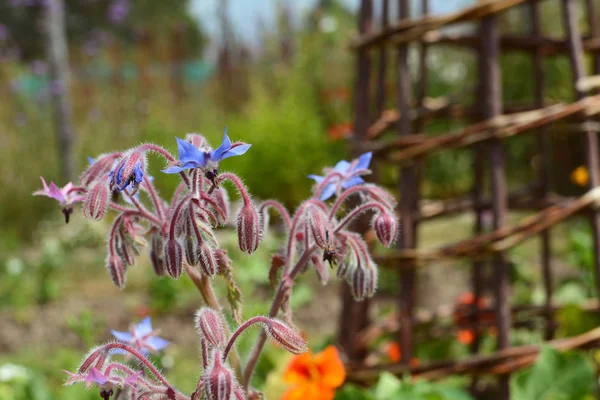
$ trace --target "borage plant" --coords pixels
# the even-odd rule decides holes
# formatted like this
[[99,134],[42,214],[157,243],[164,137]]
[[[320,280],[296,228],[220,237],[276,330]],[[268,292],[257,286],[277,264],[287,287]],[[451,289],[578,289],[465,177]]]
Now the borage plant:
[[[149,320],[132,329],[131,333],[116,332],[118,340],[91,349],[75,373],[69,373],[68,385],[80,382],[99,386],[102,397],[107,399],[117,392],[120,399],[235,399],[258,398],[261,393],[249,386],[254,369],[268,337],[295,355],[307,351],[306,342],[292,324],[291,296],[295,278],[313,266],[323,284],[328,281],[330,267],[337,266],[337,276],[347,281],[357,301],[374,295],[377,283],[377,268],[362,237],[348,229],[351,222],[364,213],[373,213],[372,225],[379,241],[388,247],[398,236],[398,222],[394,213],[395,201],[391,195],[377,186],[365,183],[361,176],[369,173],[370,152],[351,162],[341,161],[332,169],[325,169],[324,176],[310,176],[316,183],[312,197],[301,203],[293,216],[276,200],[254,203],[240,178],[233,173],[219,172],[219,163],[229,157],[243,155],[250,147],[249,143],[231,142],[226,133],[221,145],[213,150],[202,135],[190,134],[185,140],[177,139],[179,159],[155,144],[144,144],[126,151],[103,154],[92,160],[76,186],[69,183],[62,190],[53,183],[35,194],[45,194],[58,200],[68,221],[75,202],[83,201],[83,214],[89,219],[102,220],[109,208],[117,212],[109,234],[106,267],[114,284],[120,288],[125,286],[127,268],[133,265],[143,246],[149,243],[151,263],[157,275],[179,278],[185,270],[199,291],[206,305],[197,312],[195,323],[200,339],[202,367],[194,394],[186,395],[177,390],[147,358],[148,352],[166,346],[166,341],[156,337]],[[276,289],[268,316],[256,316],[243,322],[240,290],[233,279],[234,269],[226,251],[220,248],[213,230],[225,223],[230,212],[229,197],[222,185],[228,181],[240,195],[242,205],[237,218],[238,247],[249,254],[256,250],[267,226],[269,208],[279,213],[286,231],[287,241],[283,251],[273,255],[268,279]],[[180,175],[181,182],[169,202],[160,197],[146,172],[148,151],[164,156],[168,164],[162,172]],[[235,344],[241,334],[256,323],[263,327],[244,366],[240,361]],[[233,319],[239,325],[233,332],[226,322],[224,312],[214,294],[213,285],[218,275],[226,281]],[[353,209],[347,203],[353,197],[357,199]],[[146,194],[147,202],[140,200],[139,192]],[[122,195],[128,204],[117,201]],[[124,354],[126,359],[118,361],[118,357]]]

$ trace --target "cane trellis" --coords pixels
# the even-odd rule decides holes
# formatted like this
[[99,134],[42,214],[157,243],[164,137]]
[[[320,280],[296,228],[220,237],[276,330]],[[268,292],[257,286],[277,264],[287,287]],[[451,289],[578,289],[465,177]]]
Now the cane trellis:
[[[472,374],[491,373],[499,375],[499,391],[502,398],[508,398],[508,373],[533,362],[540,346],[509,347],[509,329],[519,323],[516,316],[523,312],[544,316],[546,344],[565,350],[593,345],[600,340],[600,329],[567,339],[553,340],[556,308],[552,302],[552,287],[550,227],[578,213],[588,213],[593,227],[594,261],[597,288],[600,292],[600,214],[596,206],[600,198],[600,174],[596,118],[600,112],[600,97],[592,93],[598,85],[600,70],[600,35],[599,16],[594,0],[542,0],[559,6],[565,33],[564,39],[544,37],[541,29],[540,0],[487,0],[450,15],[429,16],[429,0],[421,0],[422,16],[410,18],[409,0],[397,0],[397,20],[390,21],[390,0],[376,0],[379,12],[375,17],[373,0],[361,0],[359,15],[359,35],[350,46],[356,53],[355,151],[373,150],[376,162],[397,165],[400,170],[398,211],[403,231],[396,250],[374,258],[380,265],[397,270],[401,278],[397,313],[386,320],[371,323],[368,319],[369,302],[353,304],[348,293],[344,293],[339,340],[349,357],[349,379],[360,382],[372,382],[383,368],[399,375],[407,372],[433,379],[456,373]],[[415,315],[416,270],[431,261],[446,258],[467,258],[472,260],[472,291],[476,300],[483,294],[483,263],[491,261],[495,282],[495,323],[497,330],[498,352],[479,356],[482,309],[474,306],[469,315],[475,335],[471,348],[472,356],[468,359],[412,367],[408,364],[413,355],[414,327],[423,320]],[[468,108],[448,101],[432,101],[426,98],[428,50],[433,46],[458,46],[471,49],[477,54],[479,97],[476,105]],[[423,159],[441,149],[472,148],[474,160],[474,180],[471,193],[462,198],[425,205],[420,200],[419,186]],[[565,198],[549,192],[550,148],[548,126],[560,121],[576,122],[575,132],[582,137],[589,176],[589,191],[579,198]],[[536,235],[541,237],[541,267],[545,292],[544,306],[510,307],[507,250]],[[503,141],[510,136],[534,133],[541,164],[536,181],[514,192],[507,190]],[[474,238],[432,249],[418,248],[416,231],[424,220],[452,213],[471,211],[475,216]],[[533,68],[530,76],[522,76],[533,81],[534,97],[532,104],[503,104],[499,55],[511,51],[523,52],[531,57]],[[572,103],[547,104],[544,100],[545,73],[543,64],[545,57],[563,53],[569,58],[575,99]],[[400,364],[365,367],[366,343],[382,332],[397,332],[402,358]],[[523,36],[499,35],[498,14],[519,6],[526,15],[530,33]],[[439,117],[466,118],[475,122],[461,129],[432,137],[422,133],[426,122]],[[478,34],[445,33],[441,28],[464,22],[478,23]],[[514,225],[507,225],[508,209],[537,210],[535,214]],[[408,61],[409,45],[416,45],[418,53],[418,71],[413,85]],[[395,83],[395,109],[386,110],[386,83],[393,72]],[[493,216],[493,232],[483,234],[483,213],[489,209]],[[577,13],[583,9],[587,33],[582,34]],[[585,55],[591,58],[590,76],[586,76]],[[383,133],[392,130],[397,133],[394,139],[383,138]],[[486,177],[492,193],[488,197],[483,190]],[[393,58],[394,71],[388,70]],[[598,309],[594,302],[588,309]]]

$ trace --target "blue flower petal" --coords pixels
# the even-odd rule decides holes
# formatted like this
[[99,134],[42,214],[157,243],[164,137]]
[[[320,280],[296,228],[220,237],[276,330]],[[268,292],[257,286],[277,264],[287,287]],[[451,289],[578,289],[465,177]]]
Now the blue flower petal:
[[151,333],[152,331],[151,317],[147,317],[139,323],[135,328],[134,330],[136,337],[140,338]]
[[353,176],[341,184],[342,188],[347,189],[353,186],[359,185],[365,182],[364,181],[360,176]]
[[336,186],[333,184],[327,184],[322,193],[319,200],[324,201],[328,199],[335,194],[336,190]]
[[325,178],[324,177],[311,174],[307,176],[309,177],[307,178],[314,179],[317,183],[321,183]]
[[151,337],[146,340],[146,344],[150,346],[153,350],[158,351],[159,351],[165,348],[170,342],[157,336],[153,336],[155,337]]
[[141,183],[143,179],[143,171],[141,167],[141,163],[137,163],[134,169],[135,180],[137,183]]
[[128,343],[132,340],[132,336],[131,333],[127,332],[121,332],[113,330],[111,330],[111,334],[118,340],[123,342]]
[[334,169],[335,171],[343,174],[347,172],[350,167],[350,163],[348,161],[342,160],[335,165]]
[[219,161],[232,156],[238,156],[243,154],[252,146],[249,144],[246,144],[242,145],[236,146],[225,153],[218,159]]
[[191,143],[186,140],[183,140],[179,138],[175,138],[177,139],[179,159],[184,164],[188,162],[195,162],[201,165],[205,165],[206,160],[203,152],[202,152],[195,146]]
[[363,154],[359,157],[358,162],[355,168],[353,169],[368,169],[372,158],[372,152],[368,152]]
[[188,168],[186,168],[178,166],[172,166],[160,171],[164,173],[173,174],[178,173],[183,171]]
[[227,134],[227,128],[228,130],[227,126],[225,129],[223,140],[221,144],[217,149],[212,152],[212,156],[211,157],[213,161],[219,161],[224,158],[224,154],[231,149],[232,143]]
[[95,160],[91,157],[88,156],[87,158],[90,165],[93,165],[95,162]]

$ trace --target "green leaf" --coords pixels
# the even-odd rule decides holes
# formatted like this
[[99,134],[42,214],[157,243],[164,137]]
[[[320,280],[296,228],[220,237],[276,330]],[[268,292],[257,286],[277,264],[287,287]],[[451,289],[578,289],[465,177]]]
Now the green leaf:
[[593,368],[589,360],[580,353],[561,353],[551,348],[543,348],[537,361],[531,369],[513,375],[510,383],[511,399],[516,400],[583,400],[593,392],[595,381]]
[[381,400],[391,399],[395,399],[394,395],[401,389],[402,383],[399,379],[390,373],[385,372],[380,375],[379,380],[376,386],[374,391],[376,399]]
[[351,384],[345,384],[342,388],[337,391],[335,396],[335,400],[375,400],[375,397],[367,390],[355,385]]

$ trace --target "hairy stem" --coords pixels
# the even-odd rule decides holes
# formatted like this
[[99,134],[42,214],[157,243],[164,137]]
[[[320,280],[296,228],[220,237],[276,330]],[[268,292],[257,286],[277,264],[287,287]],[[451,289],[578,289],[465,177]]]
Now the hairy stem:
[[265,324],[269,324],[269,318],[262,316],[256,316],[246,321],[241,325],[238,328],[231,336],[224,351],[222,357],[224,361],[227,357],[228,353],[229,353],[238,337],[247,329],[254,324],[258,323]]
[[[218,301],[212,289],[210,278],[199,273],[194,267],[190,266],[186,263],[184,263],[186,270],[192,281],[200,293],[206,305],[222,315],[222,310]],[[239,379],[242,375],[241,365],[239,355],[236,349],[234,348],[231,353],[231,363]],[[231,336],[231,332],[227,326],[224,326],[227,338]]]
[[[284,297],[286,289],[286,282],[292,281],[305,264],[309,261],[312,254],[317,248],[317,246],[313,246],[308,249],[306,249],[297,262],[294,267],[289,273],[282,276],[277,293],[272,303],[269,314],[269,318],[275,318],[279,311],[285,298]],[[267,337],[267,332],[263,329],[259,335],[250,355],[244,371],[243,378],[244,387],[247,392],[252,375],[257,362],[264,347]]]
[[373,210],[377,210],[380,212],[384,213],[389,211],[384,206],[379,203],[375,202],[371,202],[360,205],[349,212],[334,230],[334,234],[338,232],[342,229],[350,222],[357,217],[363,213]]
[[261,204],[259,211],[261,213],[266,212],[268,208],[272,208],[278,211],[282,218],[287,229],[290,229],[291,219],[288,212],[284,206],[280,203],[274,200],[267,200]]

